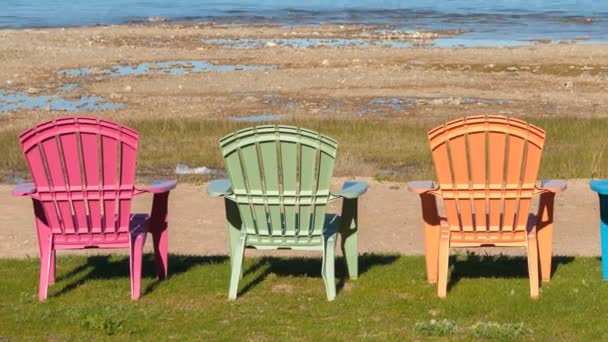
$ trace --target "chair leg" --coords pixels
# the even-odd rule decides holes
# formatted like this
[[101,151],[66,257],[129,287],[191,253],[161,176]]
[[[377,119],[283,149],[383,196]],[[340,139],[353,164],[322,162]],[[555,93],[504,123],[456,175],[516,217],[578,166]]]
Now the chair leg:
[[603,280],[608,280],[608,224],[601,220],[600,225],[600,230],[601,250],[602,272],[602,276]]
[[168,276],[168,202],[169,192],[154,194],[150,218],[150,225],[149,230],[153,238],[153,246],[157,271],[157,276],[160,281]]
[[539,260],[537,240],[535,233],[529,234],[528,241],[527,249],[528,257],[528,269],[530,281],[530,296],[536,300],[539,296]]
[[449,263],[449,231],[442,231],[439,243],[438,256],[438,296],[441,298],[445,298],[447,294],[447,286]]
[[52,249],[50,257],[50,261],[49,280],[49,284],[53,284],[55,283],[56,271],[56,250]]
[[39,244],[40,262],[39,287],[39,301],[43,301],[47,298],[49,281],[52,273],[54,281],[54,267],[50,266],[54,263],[55,250],[54,252],[52,230],[47,226],[44,210],[40,201],[33,199],[33,206],[36,220],[35,221]]
[[346,264],[347,269],[350,279],[358,279],[358,256],[357,247],[358,243],[357,239],[358,223],[358,199],[343,199],[343,205],[339,230],[341,237],[341,248]]
[[245,236],[241,236],[238,241],[238,246],[233,247],[233,254],[231,257],[231,274],[229,292],[229,300],[235,300],[237,296],[239,281],[241,277],[242,273],[242,267],[243,263],[244,253],[246,238]]
[[552,245],[553,225],[547,225],[537,232],[537,237],[534,238],[537,242],[539,256],[540,268],[540,274],[544,283],[549,282],[551,278],[552,258]]
[[425,257],[427,276],[427,281],[432,284],[437,283],[438,279],[438,275],[439,245],[440,226],[425,225],[424,229],[425,249]]
[[420,194],[424,229],[425,253],[426,268],[427,274],[427,279],[429,283],[437,283],[437,278],[439,251],[439,243],[441,227],[435,196],[431,194]]
[[358,246],[357,232],[356,228],[347,233],[342,235],[342,250],[345,260],[349,277],[349,278],[354,280],[358,278],[358,261],[357,244]]
[[336,236],[335,234],[325,239],[323,248],[322,271],[322,277],[325,285],[328,302],[334,300],[336,295],[335,272],[335,250]]
[[[235,250],[239,248],[240,244],[240,239],[242,224],[240,213],[238,206],[235,202],[227,198],[225,198],[226,219],[228,231],[229,249],[231,267],[233,267],[234,261]],[[243,276],[242,268],[241,269],[240,280]]]
[[160,281],[166,278],[168,273],[168,230],[167,228],[159,230],[152,230],[153,243],[153,247],[155,256],[155,260],[157,272],[157,276]]
[[130,271],[131,293],[131,298],[135,300],[139,299],[141,291],[141,284],[142,262],[143,248],[145,241],[146,234],[142,233],[132,237],[131,243],[130,254]]
[[51,262],[52,254],[54,254],[52,243],[50,240],[44,239],[40,241],[40,248],[41,252],[40,259],[39,291],[39,301],[43,301],[47,299],[49,282],[51,270]]
[[541,195],[539,202],[539,212],[537,216],[537,227],[536,238],[538,246],[540,269],[540,275],[543,282],[549,282],[551,278],[552,260],[552,245],[553,227],[554,193],[545,193]]
[[[234,267],[235,255],[237,255],[237,251],[240,247],[240,229],[233,226],[228,221],[228,233],[230,260],[231,267]],[[243,273],[241,267],[240,279],[242,279]]]

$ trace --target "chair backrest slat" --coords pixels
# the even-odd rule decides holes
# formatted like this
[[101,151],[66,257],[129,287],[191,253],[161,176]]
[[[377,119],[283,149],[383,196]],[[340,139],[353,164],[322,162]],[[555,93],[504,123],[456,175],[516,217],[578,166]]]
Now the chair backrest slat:
[[497,116],[473,116],[451,121],[428,132],[428,134],[439,185],[444,202],[448,223],[453,231],[501,231],[508,232],[525,230],[536,178],[540,164],[545,135],[543,130],[520,120]]
[[100,169],[98,152],[98,142],[99,138],[97,133],[93,132],[81,132],[81,149],[83,164],[85,179],[85,188],[87,192],[87,202],[89,217],[89,227],[91,233],[98,233],[102,232],[101,196],[99,190],[100,179],[99,174]]
[[[524,137],[510,134],[508,136],[508,154],[506,176],[505,184],[508,184],[512,188],[520,189],[522,185],[521,180],[521,176],[522,164],[525,163],[524,147],[525,143]],[[519,200],[520,195],[515,197],[505,198],[504,203],[503,225],[502,230],[505,231],[512,231],[516,229],[515,224],[517,221]],[[527,216],[527,211],[524,215]]]
[[335,141],[312,131],[288,126],[259,126],[235,132],[221,139],[220,144],[228,174],[232,183],[235,199],[239,207],[242,220],[248,233],[253,234],[291,237],[300,236],[306,237],[321,234],[325,218],[325,207],[329,198],[329,190],[337,146]]
[[[459,134],[452,137],[448,140],[448,146],[450,154],[450,163],[454,177],[454,181],[453,185],[457,193],[462,191],[467,192],[470,190],[469,174],[467,151],[466,134]],[[471,206],[471,200],[457,196],[456,199],[457,207],[460,213],[460,225],[464,231],[473,231],[473,214]]]
[[131,200],[128,193],[135,187],[134,183],[136,174],[136,169],[137,149],[130,144],[121,141],[120,148],[120,157],[121,161],[120,164],[121,168],[120,173],[120,188],[118,206],[119,227],[123,230],[129,227],[131,207]]
[[[473,187],[487,187],[487,155],[486,146],[487,136],[486,132],[482,131],[480,132],[473,132],[467,134],[469,153],[470,156],[476,156],[469,160],[471,177],[471,183]],[[484,197],[473,199],[474,217],[473,224],[476,228],[476,231],[487,231],[488,221],[487,199]]]
[[[80,153],[78,143],[78,137],[76,132],[71,133],[65,133],[59,136],[59,141],[61,148],[63,160],[63,164],[65,168],[65,176],[67,180],[67,185],[71,191],[82,191],[82,174],[80,166]],[[68,232],[71,230],[84,233],[88,231],[88,225],[86,217],[86,211],[84,207],[85,203],[81,196],[69,196],[69,211],[72,212],[74,221],[72,229],[65,227]],[[67,213],[66,214],[61,216],[66,217]]]
[[55,234],[115,233],[128,231],[131,198],[134,191],[135,170],[138,136],[137,132],[109,121],[92,118],[77,117],[56,119],[42,123],[22,133],[20,139],[37,191],[37,195],[42,204],[48,224]]
[[[488,134],[489,158],[488,164],[489,172],[489,185],[490,191],[502,190],[504,185],[503,183],[505,166],[504,162],[505,160],[506,134],[498,131],[489,130]],[[499,231],[502,223],[502,213],[503,199],[500,197],[491,197],[489,200],[489,225],[490,231]]]
[[116,226],[116,200],[117,194],[116,189],[117,173],[116,169],[117,165],[117,141],[112,137],[102,135],[101,138],[102,175],[104,192],[101,192],[103,199],[103,224],[104,232],[109,233],[114,233]]

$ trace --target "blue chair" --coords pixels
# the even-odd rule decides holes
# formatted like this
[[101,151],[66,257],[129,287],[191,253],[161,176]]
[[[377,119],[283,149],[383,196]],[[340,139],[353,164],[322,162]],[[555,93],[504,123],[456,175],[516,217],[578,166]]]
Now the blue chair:
[[599,197],[600,205],[600,231],[601,241],[602,263],[602,275],[604,280],[608,280],[608,180],[593,180],[589,183],[592,190],[598,193]]

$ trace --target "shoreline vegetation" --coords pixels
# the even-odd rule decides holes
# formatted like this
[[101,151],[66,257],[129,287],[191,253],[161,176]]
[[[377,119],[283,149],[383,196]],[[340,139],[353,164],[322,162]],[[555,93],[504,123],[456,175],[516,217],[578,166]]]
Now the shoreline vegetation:
[[[262,123],[248,123],[225,120],[209,120],[204,118],[174,119],[163,119],[117,120],[121,123],[137,130],[140,135],[138,162],[138,178],[143,179],[161,177],[175,177],[175,168],[179,163],[218,171],[209,176],[190,176],[180,177],[181,181],[198,182],[221,176],[223,164],[217,142],[224,135],[236,130],[254,125],[267,124],[282,124],[309,128],[338,140],[338,154],[335,176],[370,176],[379,180],[406,181],[420,179],[434,179],[435,176],[425,132],[444,121],[387,122],[382,120],[314,119],[303,118]],[[520,117],[525,120],[546,130],[547,134],[539,178],[595,178],[608,176],[608,157],[606,153],[608,146],[608,120],[600,118],[552,117]],[[0,130],[0,173],[5,181],[11,177],[27,177],[28,172],[18,141],[19,129]]]
[[[335,176],[340,177],[373,177],[379,180],[403,181],[435,178],[425,132],[441,123],[463,116],[496,114],[524,119],[546,130],[547,137],[540,174],[541,178],[587,178],[608,176],[607,136],[608,99],[605,94],[608,77],[608,44],[539,44],[517,47],[438,48],[425,45],[403,48],[374,45],[344,45],[343,39],[375,39],[410,42],[412,37],[376,31],[361,25],[278,26],[274,25],[160,25],[133,25],[23,30],[0,30],[0,167],[0,181],[9,183],[27,180],[28,174],[17,137],[21,131],[53,117],[83,115],[110,119],[139,130],[141,140],[137,168],[140,181],[161,177],[176,177],[176,169],[180,164],[215,171],[205,176],[179,176],[178,180],[196,183],[221,176],[223,165],[217,144],[219,138],[237,129],[260,124],[285,124],[313,129],[336,139],[339,145]],[[292,46],[293,39],[308,40],[312,45]],[[222,39],[243,43],[244,47],[224,44]]]

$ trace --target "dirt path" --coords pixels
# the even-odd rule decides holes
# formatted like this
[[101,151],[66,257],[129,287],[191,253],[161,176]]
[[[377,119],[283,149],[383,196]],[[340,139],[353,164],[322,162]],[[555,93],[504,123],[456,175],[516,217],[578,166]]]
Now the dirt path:
[[[403,183],[381,182],[368,180],[370,184],[369,191],[360,201],[360,222],[359,253],[379,252],[412,255],[420,255],[424,253],[419,201],[417,196],[408,192]],[[180,254],[227,255],[227,237],[224,221],[223,200],[209,197],[203,187],[186,184],[180,184],[170,197],[170,252]],[[600,255],[598,205],[596,195],[588,189],[588,180],[571,180],[565,193],[557,196],[555,215],[554,255],[593,256]],[[1,184],[0,189],[0,212],[4,223],[0,232],[0,257],[37,257],[38,251],[37,240],[33,226],[33,214],[30,201],[26,198],[13,198],[10,194],[13,185]],[[151,196],[142,196],[135,201],[134,211],[148,212],[151,202]],[[270,252],[248,251],[246,255],[279,254],[289,253],[289,251]],[[502,252],[523,254],[523,249],[508,250],[495,248],[493,252]],[[336,179],[335,184],[337,188],[343,180]],[[339,213],[339,204],[332,209]],[[150,248],[149,240],[146,248]]]

